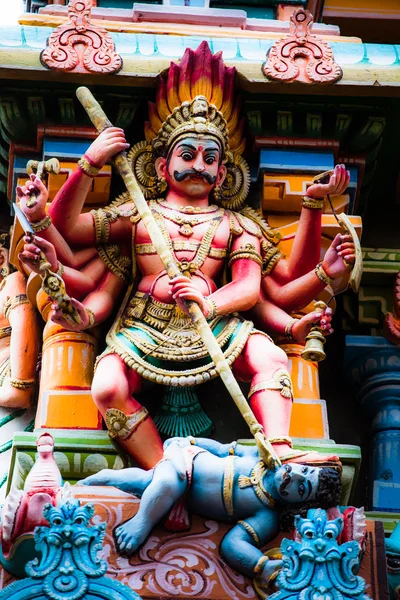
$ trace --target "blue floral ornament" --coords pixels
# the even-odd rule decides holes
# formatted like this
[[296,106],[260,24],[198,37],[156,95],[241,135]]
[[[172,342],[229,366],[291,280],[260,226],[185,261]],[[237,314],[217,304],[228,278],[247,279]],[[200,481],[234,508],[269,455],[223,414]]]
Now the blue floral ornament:
[[358,570],[360,562],[360,546],[356,540],[339,545],[337,539],[343,528],[343,518],[328,521],[326,511],[319,509],[308,510],[307,518],[295,517],[295,526],[301,538],[301,542],[284,539],[281,544],[283,566],[277,578],[277,583],[279,591],[268,597],[271,600],[372,600],[364,593],[366,584],[363,578],[354,574]]
[[36,548],[41,554],[41,559],[37,558],[27,564],[26,569],[27,578],[13,583],[0,592],[0,600],[99,600],[113,598],[113,600],[140,600],[140,596],[118,581],[105,577],[108,563],[97,556],[102,547],[106,527],[105,522],[93,527],[89,522],[94,513],[94,508],[92,504],[81,506],[79,501],[70,498],[57,507],[47,504],[43,511],[44,516],[49,522],[49,526],[37,527],[35,531]]

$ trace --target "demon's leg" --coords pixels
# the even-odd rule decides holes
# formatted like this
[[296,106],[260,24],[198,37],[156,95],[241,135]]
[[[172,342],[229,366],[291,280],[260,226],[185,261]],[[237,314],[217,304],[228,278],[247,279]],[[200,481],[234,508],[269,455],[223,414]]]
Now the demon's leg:
[[125,555],[132,555],[137,549],[146,539],[153,528],[171,508],[176,501],[184,494],[187,486],[187,479],[181,477],[174,464],[171,460],[167,459],[160,462],[153,471],[153,476],[151,481],[144,491],[142,496],[138,513],[131,519],[117,528],[114,532],[117,548],[119,552]]

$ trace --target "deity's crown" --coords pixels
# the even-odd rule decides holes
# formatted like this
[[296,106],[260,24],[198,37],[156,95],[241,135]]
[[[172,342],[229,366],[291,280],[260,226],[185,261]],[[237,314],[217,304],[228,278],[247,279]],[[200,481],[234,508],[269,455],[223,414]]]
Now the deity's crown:
[[243,206],[250,187],[250,172],[247,163],[241,156],[245,147],[244,129],[245,121],[240,115],[240,103],[234,94],[236,71],[235,67],[227,67],[223,62],[222,53],[212,54],[207,42],[203,41],[195,51],[187,48],[179,64],[172,62],[165,78],[160,76],[155,103],[149,102],[149,120],[145,125],[145,141],[137,143],[130,151],[129,158],[133,170],[146,198],[158,198],[165,190],[165,185],[158,179],[154,164],[157,157],[166,157],[169,151],[180,137],[191,134],[215,138],[219,142],[227,174],[218,194],[214,193],[214,200],[226,208],[236,210]]
[[146,139],[152,142],[153,152],[158,156],[166,154],[171,146],[179,137],[190,133],[210,135],[218,139],[224,153],[229,150],[236,155],[241,155],[244,149],[245,141],[243,137],[244,119],[240,119],[240,103],[235,103],[234,90],[236,68],[224,66],[221,51],[213,56],[206,40],[195,51],[187,47],[179,64],[171,63],[166,79],[160,76],[158,89],[155,103],[149,103],[149,121],[145,126]]

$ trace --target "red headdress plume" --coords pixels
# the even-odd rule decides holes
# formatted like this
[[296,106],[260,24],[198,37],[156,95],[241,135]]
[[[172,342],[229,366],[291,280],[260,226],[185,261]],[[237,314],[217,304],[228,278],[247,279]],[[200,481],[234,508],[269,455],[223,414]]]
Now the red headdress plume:
[[195,51],[187,47],[179,64],[171,63],[166,78],[160,77],[158,89],[155,103],[149,103],[149,120],[145,126],[146,139],[152,143],[154,151],[158,154],[165,153],[176,138],[180,135],[191,131],[211,135],[218,138],[225,151],[229,150],[234,154],[240,155],[244,149],[245,141],[243,137],[244,121],[240,119],[240,106],[235,100],[234,94],[236,71],[235,67],[228,67],[223,64],[222,53],[212,54],[207,42],[203,41]]

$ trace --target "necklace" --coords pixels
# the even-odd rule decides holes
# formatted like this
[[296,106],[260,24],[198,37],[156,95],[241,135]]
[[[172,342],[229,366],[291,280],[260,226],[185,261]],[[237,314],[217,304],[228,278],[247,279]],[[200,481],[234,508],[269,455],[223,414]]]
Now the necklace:
[[220,217],[224,214],[224,209],[217,207],[205,215],[194,216],[180,213],[173,209],[171,210],[165,208],[158,202],[150,201],[150,208],[156,213],[160,214],[166,219],[180,226],[179,233],[186,237],[191,237],[193,234],[193,227],[210,221]]
[[191,214],[201,214],[212,213],[217,211],[219,207],[217,205],[203,206],[205,207],[197,206],[198,207],[192,206],[186,206],[172,205],[164,200],[160,199],[156,202],[164,208],[174,210],[182,213]]
[[251,471],[249,476],[240,475],[238,479],[239,488],[241,489],[249,487],[253,487],[254,492],[262,503],[267,506],[272,508],[276,508],[277,502],[268,491],[264,484],[264,476],[268,470],[264,462],[260,460]]
[[160,212],[155,211],[154,216],[158,224],[172,254],[175,258],[180,271],[185,275],[189,277],[195,272],[199,270],[203,265],[209,253],[214,236],[223,218],[223,214],[217,217],[214,216],[209,225],[207,231],[206,231],[194,257],[191,261],[184,259],[180,261],[176,258],[174,251],[174,246],[163,218]]

